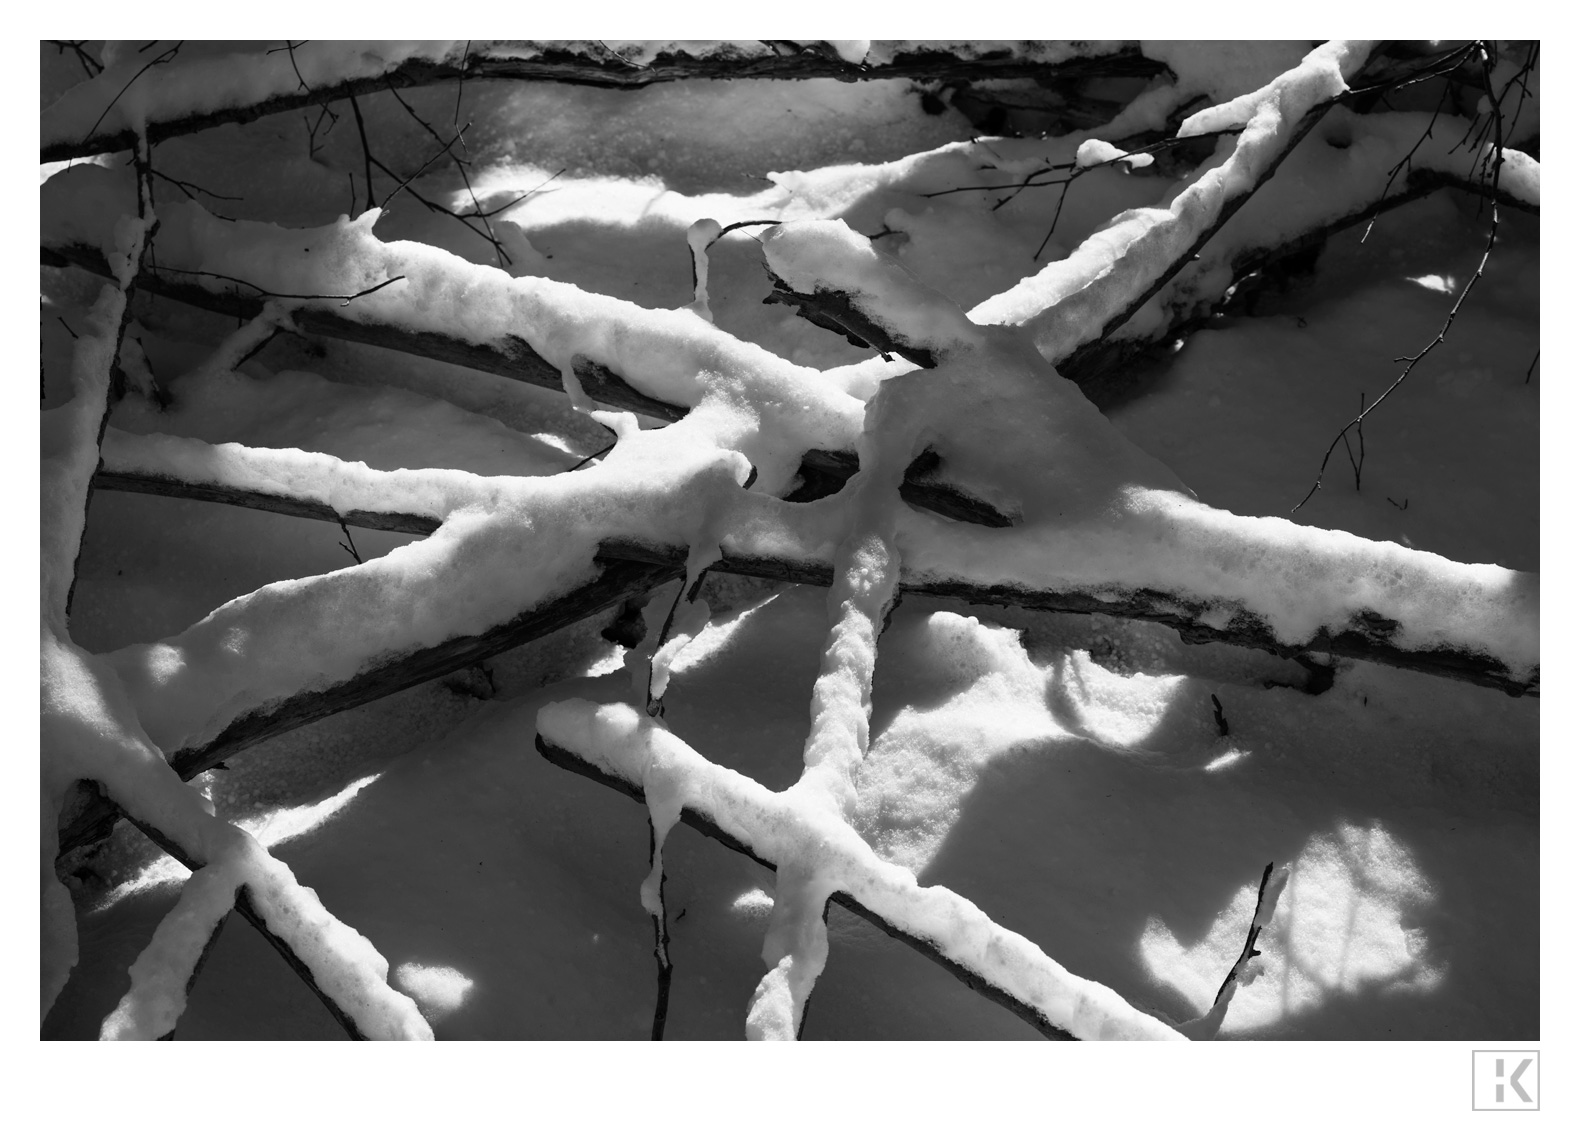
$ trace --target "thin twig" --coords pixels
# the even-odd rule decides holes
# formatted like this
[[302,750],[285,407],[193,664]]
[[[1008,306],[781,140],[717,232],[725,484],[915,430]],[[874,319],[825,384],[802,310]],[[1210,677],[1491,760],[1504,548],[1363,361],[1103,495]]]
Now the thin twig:
[[[687,603],[694,603],[709,570],[704,568],[689,587],[683,586],[678,590],[666,616],[654,649],[654,655],[663,648],[668,639],[677,610],[683,598]],[[661,717],[664,711],[662,698],[655,698],[653,694],[651,670],[652,657],[650,657],[646,707],[649,716]]]
[[1271,861],[1264,870],[1258,890],[1256,903],[1241,954],[1228,973],[1216,994],[1213,1003],[1215,1007],[1224,996],[1225,992],[1238,978],[1243,968],[1253,958],[1261,955],[1256,946],[1257,940],[1264,927],[1257,925],[1256,918],[1260,911],[1275,864]]
[[345,538],[345,542],[336,542],[339,546],[351,556],[356,564],[360,565],[363,561],[358,552],[345,522],[341,519],[339,526]]
[[404,274],[393,277],[361,291],[350,295],[310,294],[289,294],[272,292],[244,279],[206,271],[181,269],[168,266],[159,266],[154,271],[160,273],[173,273],[185,275],[207,277],[249,287],[265,298],[295,300],[340,300],[342,307],[355,299],[369,295],[393,283],[406,279]]
[[246,201],[240,197],[224,196],[193,183],[177,179],[162,172],[151,169],[151,174],[177,187],[190,199],[198,201],[195,191],[221,201]]
[[301,73],[294,55],[294,48],[304,45],[310,40],[304,40],[300,43],[293,44],[287,39],[283,48],[273,48],[264,53],[269,54],[275,54],[282,50],[288,53],[291,66],[297,77],[300,89],[311,92],[311,88]]
[[82,46],[83,41],[70,41],[46,40],[57,46],[57,54],[62,54],[68,49],[72,50],[89,79],[95,77],[105,69],[102,63],[92,57]]
[[[481,217],[484,227],[484,235],[494,248],[499,266],[504,269],[512,262],[500,239],[495,235],[488,215],[483,214],[467,169],[467,162],[452,154],[452,160],[460,174],[473,206],[473,216]],[[430,136],[443,145],[443,150],[447,153],[454,139],[447,144],[423,117],[401,96],[391,81],[387,86],[389,91],[413,119],[417,121]],[[446,207],[439,207],[422,199],[413,192],[413,197],[419,197],[430,209],[439,210],[461,219],[468,227],[474,229],[464,216],[456,215]],[[458,139],[462,130],[457,130]]]
[[364,210],[371,208],[373,199],[372,170],[374,161],[370,151],[364,123],[356,97],[349,97],[349,99],[357,125],[363,151],[366,182],[366,194],[367,204]]
[[176,44],[143,66],[117,93],[106,106],[85,135],[83,143],[91,138],[108,113],[136,80],[154,66],[167,63],[174,59],[184,42],[179,40]]
[[381,207],[387,206],[390,200],[410,183],[421,177],[440,157],[449,154],[449,147],[461,139],[459,135],[447,143],[424,163],[414,172],[399,183],[384,199],[380,204]]
[[458,71],[456,99],[452,121],[452,127],[459,136],[461,131],[459,121],[459,113],[462,101],[462,95],[466,71],[469,58],[470,40],[468,40],[463,51],[463,57]]
[[1382,210],[1381,203],[1387,199],[1395,179],[1401,170],[1411,167],[1414,154],[1426,140],[1432,136],[1432,130],[1437,121],[1443,105],[1447,98],[1450,86],[1445,83],[1441,92],[1439,101],[1423,133],[1405,156],[1399,161],[1391,169],[1379,202],[1379,209],[1372,215],[1360,240],[1364,244]]
[[606,447],[599,450],[586,457],[567,470],[565,473],[570,473],[575,471],[586,464],[607,454],[615,448],[617,441],[612,443]]
[[[664,1039],[672,974],[672,963],[668,950],[670,940],[667,925],[667,910],[664,897],[664,884],[667,877],[661,870],[658,887],[658,914],[651,916],[654,930],[654,955],[657,965],[657,991],[650,1039],[657,1041]],[[650,818],[649,825],[649,865],[658,857],[656,833]]]
[[1481,53],[1483,78],[1489,102],[1493,102],[1492,125],[1495,132],[1495,159],[1489,171],[1492,194],[1490,227],[1480,262],[1453,305],[1437,335],[1416,354],[1394,359],[1405,364],[1403,372],[1370,406],[1366,407],[1335,436],[1323,457],[1316,479],[1309,491],[1291,510],[1291,514],[1297,512],[1322,486],[1325,469],[1334,450],[1351,427],[1358,429],[1366,417],[1392,395],[1405,381],[1425,356],[1443,343],[1465,301],[1484,272],[1497,238],[1499,226],[1499,214],[1496,193],[1500,180],[1503,154],[1501,115],[1497,111],[1492,88],[1490,58],[1484,46]]

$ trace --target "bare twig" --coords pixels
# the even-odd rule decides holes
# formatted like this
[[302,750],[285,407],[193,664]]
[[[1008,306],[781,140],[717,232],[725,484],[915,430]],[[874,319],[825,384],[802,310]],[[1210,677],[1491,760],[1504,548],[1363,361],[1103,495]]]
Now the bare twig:
[[57,53],[62,54],[68,49],[72,51],[88,77],[93,78],[103,71],[103,64],[89,54],[83,46],[83,41],[70,41],[46,40],[57,46]]
[[288,53],[291,66],[297,77],[299,89],[310,92],[310,87],[301,73],[296,60],[294,52],[295,48],[306,44],[308,40],[294,44],[287,40],[284,47],[268,49],[265,54],[275,54],[283,50]]
[[[667,920],[667,909],[664,897],[664,886],[667,876],[661,871],[658,886],[658,914],[651,916],[654,930],[654,955],[657,965],[657,989],[651,1034],[651,1039],[656,1041],[664,1039],[673,967],[668,948],[670,941]],[[654,827],[650,819],[649,824],[649,864],[657,857],[657,845]]]
[[137,79],[154,66],[168,63],[176,57],[184,41],[178,41],[174,46],[166,50],[139,69],[116,94],[101,112],[87,132],[84,143],[93,135],[108,113]]
[[370,150],[364,123],[356,98],[352,96],[349,100],[354,114],[363,151],[366,183],[366,205],[363,210],[371,209],[373,201],[372,169],[374,161]]
[[179,180],[164,173],[150,168],[152,176],[165,181],[178,188],[188,198],[194,201],[199,201],[195,192],[203,194],[220,201],[244,201],[242,198],[222,195],[187,181]]
[[467,67],[470,56],[470,40],[468,40],[463,50],[463,56],[457,74],[457,84],[456,99],[452,121],[452,127],[458,136],[461,131],[459,120],[459,113],[462,101],[462,96]]
[[289,294],[272,292],[246,280],[222,274],[199,270],[188,270],[165,266],[161,266],[152,270],[157,273],[170,273],[211,278],[251,288],[261,297],[267,299],[308,300],[328,300],[341,301],[340,306],[344,306],[354,300],[374,293],[398,281],[407,279],[404,275],[395,276],[354,294],[346,295],[316,294]]
[[353,558],[354,563],[360,565],[363,561],[358,552],[345,521],[343,519],[339,521],[339,526],[346,540],[337,544]]
[[662,649],[669,638],[676,612],[681,602],[694,603],[709,569],[703,569],[689,586],[679,588],[662,625],[657,641],[648,660],[649,672],[646,693],[646,710],[649,716],[661,717],[664,710],[663,697],[655,697],[652,688],[652,659]]
[[441,207],[417,195],[414,191],[410,193],[431,210],[445,213],[457,218],[476,232],[466,217],[480,217],[484,227],[483,234],[494,248],[499,267],[506,268],[512,261],[501,241],[494,233],[488,214],[484,214],[471,182],[466,161],[450,153],[450,146],[463,135],[464,127],[457,129],[456,136],[446,143],[425,119],[402,98],[392,82],[387,88],[409,115],[421,125],[433,139],[441,143],[441,154],[449,153],[472,202],[473,211],[472,215],[456,215],[446,207]]
[[462,139],[459,134],[443,145],[443,147],[426,161],[414,172],[398,183],[396,187],[388,193],[380,204],[380,207],[387,206],[390,200],[410,183],[421,177],[439,158],[445,155],[453,155],[449,150],[450,146]]
[[[1491,115],[1493,119],[1495,157],[1488,173],[1492,192],[1491,222],[1483,253],[1475,271],[1458,296],[1436,336],[1414,355],[1400,357],[1394,361],[1404,363],[1404,368],[1396,380],[1374,401],[1343,427],[1333,439],[1324,455],[1315,481],[1304,497],[1290,510],[1291,514],[1299,510],[1321,488],[1326,467],[1333,452],[1351,428],[1359,429],[1365,418],[1393,394],[1426,356],[1443,343],[1465,301],[1484,272],[1497,238],[1499,223],[1499,213],[1496,195],[1503,159],[1501,118],[1494,104]],[[1490,57],[1483,46],[1482,51],[1482,71],[1489,102],[1493,101]]]
[[[1445,83],[1436,106],[1426,128],[1406,155],[1392,167],[1382,193],[1380,201],[1386,200],[1397,175],[1411,166],[1414,154],[1426,140],[1432,137],[1432,130],[1437,121],[1442,108],[1447,99],[1450,86]],[[1377,212],[1373,214],[1360,240],[1364,245],[1382,209],[1379,205]]]
[[611,444],[589,455],[578,462],[566,471],[566,473],[574,472],[581,467],[594,460],[599,459],[613,450],[616,444],[612,442]]

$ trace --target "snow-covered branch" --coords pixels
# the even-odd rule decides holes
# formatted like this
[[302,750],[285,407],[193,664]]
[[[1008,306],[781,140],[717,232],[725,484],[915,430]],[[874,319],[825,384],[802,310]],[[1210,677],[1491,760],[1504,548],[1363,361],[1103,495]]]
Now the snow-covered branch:
[[127,60],[74,87],[44,113],[40,160],[50,162],[128,148],[137,129],[153,143],[226,123],[236,123],[383,90],[490,79],[549,81],[622,89],[690,79],[787,79],[836,78],[849,81],[900,78],[986,80],[1021,77],[1145,76],[1162,72],[1162,64],[1144,57],[1134,44],[1115,42],[1007,42],[987,45],[941,41],[722,41],[718,42],[606,41],[433,41],[368,43],[311,42],[193,59],[193,49],[171,64],[141,73],[141,59]]
[[1084,344],[1096,342],[1127,321],[1192,258],[1215,232],[1272,176],[1287,155],[1347,87],[1345,79],[1361,69],[1374,47],[1372,42],[1333,41],[1314,50],[1297,66],[1256,92],[1194,114],[1180,129],[1180,136],[1201,135],[1232,127],[1242,128],[1221,161],[1201,171],[1165,208],[1149,208],[1127,212],[1060,261],[970,311],[973,321],[986,324],[1021,324],[1030,329],[1043,356],[1055,364]]
[[997,925],[977,907],[944,887],[920,887],[911,872],[880,859],[839,815],[801,790],[775,793],[744,776],[710,762],[655,721],[626,706],[570,701],[545,706],[537,715],[537,734],[546,746],[566,752],[641,793],[644,800],[664,799],[693,812],[733,840],[734,846],[777,868],[795,863],[818,879],[827,894],[844,893],[869,912],[1008,996],[1035,1025],[1037,1019],[1081,1039],[1182,1039],[1174,1029],[1136,1010],[1106,986],[1072,975],[1028,940]]

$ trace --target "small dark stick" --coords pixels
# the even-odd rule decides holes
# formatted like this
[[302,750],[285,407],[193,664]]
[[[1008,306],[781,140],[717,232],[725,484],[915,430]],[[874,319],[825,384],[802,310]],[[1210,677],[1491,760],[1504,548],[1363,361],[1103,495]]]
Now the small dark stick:
[[1221,703],[1215,694],[1210,694],[1214,709],[1214,716],[1220,736],[1227,736],[1231,735],[1229,725],[1225,717]]
[[339,524],[343,534],[346,539],[344,543],[336,543],[344,550],[353,557],[356,564],[361,564],[363,561],[355,547],[354,542],[344,521],[340,521]]

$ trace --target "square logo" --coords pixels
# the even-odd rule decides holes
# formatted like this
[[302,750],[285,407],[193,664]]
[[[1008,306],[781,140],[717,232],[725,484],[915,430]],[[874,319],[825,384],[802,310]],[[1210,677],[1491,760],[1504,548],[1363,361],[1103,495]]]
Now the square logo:
[[1476,1050],[1472,1052],[1472,1110],[1539,1110],[1539,1051]]

